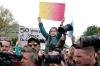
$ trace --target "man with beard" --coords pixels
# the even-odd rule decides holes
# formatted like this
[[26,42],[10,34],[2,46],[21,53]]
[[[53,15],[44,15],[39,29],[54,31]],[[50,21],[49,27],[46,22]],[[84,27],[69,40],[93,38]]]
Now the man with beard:
[[38,53],[38,52],[40,49],[40,44],[39,40],[34,38],[30,38],[27,43],[28,43],[28,47],[32,48],[34,52]]
[[43,55],[41,50],[40,52],[40,43],[38,39],[34,38],[32,38],[28,39],[28,40],[27,44],[28,42],[28,47],[33,49],[33,59],[35,62],[37,66],[42,66],[43,59]]

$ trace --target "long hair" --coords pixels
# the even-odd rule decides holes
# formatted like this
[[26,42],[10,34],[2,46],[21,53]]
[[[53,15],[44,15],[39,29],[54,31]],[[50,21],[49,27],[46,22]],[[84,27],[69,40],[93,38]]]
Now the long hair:
[[51,31],[51,29],[55,29],[57,31],[59,30],[55,27],[51,27],[50,31],[49,29],[49,35]]

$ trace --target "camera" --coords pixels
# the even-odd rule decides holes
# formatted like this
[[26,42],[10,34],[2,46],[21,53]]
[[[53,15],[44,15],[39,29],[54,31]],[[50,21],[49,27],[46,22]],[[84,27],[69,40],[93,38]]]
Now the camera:
[[100,35],[93,35],[91,36],[82,36],[80,39],[80,43],[81,47],[85,47],[92,46],[94,47],[96,51],[100,49]]
[[73,30],[73,26],[71,24],[67,24],[63,27],[66,32],[69,31]]
[[10,60],[11,61],[17,59],[17,60],[21,60],[22,58],[22,56],[20,55],[13,54],[6,52],[0,52],[0,58],[5,58],[6,60]]
[[60,64],[62,59],[63,61],[64,59],[64,57],[62,53],[61,52],[62,49],[56,48],[52,51],[51,52],[47,52],[49,53],[45,55],[44,58],[44,62],[47,63],[53,63]]
[[73,26],[70,24],[66,24],[66,25],[58,28],[58,32],[62,32],[63,33],[68,31],[72,31],[73,30]]

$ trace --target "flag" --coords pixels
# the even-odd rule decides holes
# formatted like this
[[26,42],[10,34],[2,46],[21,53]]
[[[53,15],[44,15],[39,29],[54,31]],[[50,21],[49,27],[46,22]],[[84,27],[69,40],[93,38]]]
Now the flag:
[[39,16],[43,19],[53,20],[57,21],[61,21],[64,17],[65,8],[65,4],[63,3],[54,3],[44,2],[40,2],[39,9]]

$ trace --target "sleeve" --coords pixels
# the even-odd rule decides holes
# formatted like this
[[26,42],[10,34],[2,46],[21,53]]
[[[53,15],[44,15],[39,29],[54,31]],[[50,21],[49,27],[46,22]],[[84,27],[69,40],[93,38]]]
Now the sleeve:
[[56,46],[58,48],[62,48],[64,46],[65,42],[65,40],[62,40],[60,39]]
[[46,31],[42,23],[39,23],[40,32],[41,32],[43,36],[47,39],[49,35]]
[[59,39],[60,39],[63,33],[65,32],[63,28],[61,26],[59,27],[58,28],[58,32],[56,38]]

